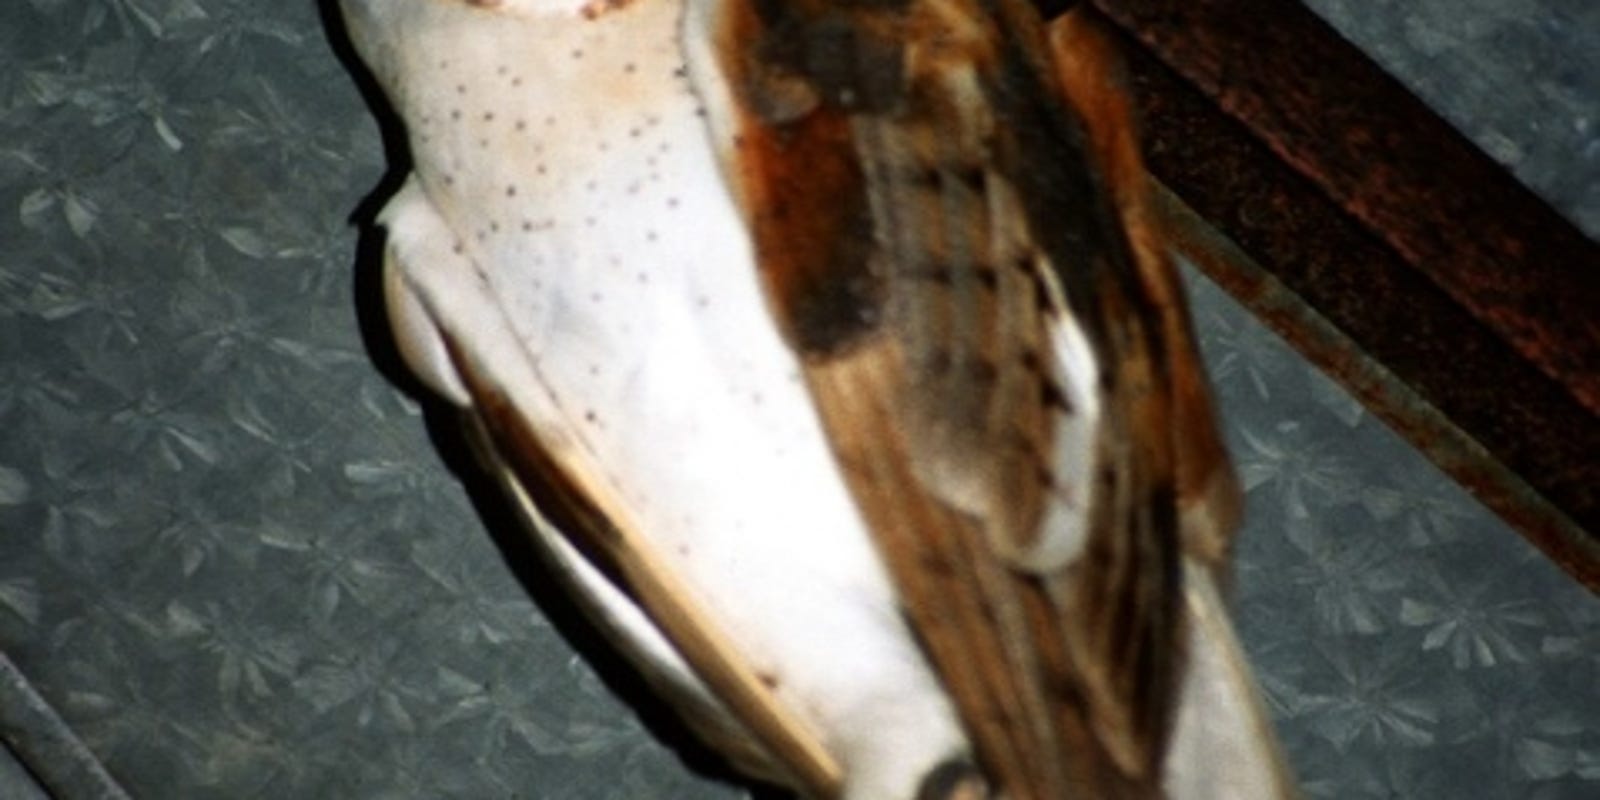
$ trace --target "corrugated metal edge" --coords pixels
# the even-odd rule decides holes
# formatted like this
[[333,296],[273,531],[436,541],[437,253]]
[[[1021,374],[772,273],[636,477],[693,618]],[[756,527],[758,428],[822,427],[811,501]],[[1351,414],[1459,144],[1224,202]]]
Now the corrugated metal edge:
[[127,800],[131,796],[124,790],[8,657],[0,651],[0,738],[14,757],[32,776],[44,794],[57,800]]
[[1401,434],[1444,472],[1521,532],[1558,565],[1591,590],[1600,593],[1600,542],[1499,460],[1487,448],[1376,359],[1365,357],[1359,345],[1222,233],[1211,226],[1171,190],[1152,177],[1152,194],[1161,213],[1170,246],[1235,298],[1312,363],[1328,372],[1380,419]]
[[12,751],[7,747],[0,747],[0,796],[10,800],[50,800],[49,796],[35,777]]
[[1334,29],[1301,4],[1231,0],[1095,0],[1096,7],[1227,116],[1239,122],[1283,164],[1303,176],[1397,256],[1397,265],[1427,277],[1474,319],[1593,414],[1600,414],[1600,318],[1592,312],[1600,303],[1600,287],[1593,270],[1600,248]]
[[[1130,85],[1145,123],[1144,147],[1150,170],[1254,265],[1256,272],[1232,270],[1227,258],[1198,265],[1228,291],[1584,585],[1600,593],[1600,489],[1600,416],[1583,403],[1593,376],[1540,359],[1550,353],[1514,336],[1489,305],[1538,323],[1542,338],[1575,342],[1566,359],[1594,350],[1594,323],[1563,303],[1529,303],[1531,297],[1585,298],[1595,290],[1573,278],[1600,250],[1484,156],[1476,154],[1427,108],[1367,62],[1366,57],[1298,6],[1266,9],[1299,33],[1260,46],[1313,48],[1333,71],[1364,78],[1326,81],[1299,73],[1288,82],[1250,49],[1259,25],[1282,34],[1273,24],[1209,1],[1195,5],[1149,0],[1127,5],[1097,2],[1079,12],[1116,31],[1129,59]],[[1447,139],[1456,160],[1474,167],[1440,171],[1427,159],[1362,152],[1351,167],[1338,117],[1319,130],[1287,124],[1277,104],[1309,108],[1405,115],[1409,153]],[[1490,196],[1496,230],[1515,232],[1489,240],[1418,233],[1419,228],[1476,231],[1471,215],[1445,222],[1358,213],[1387,192],[1405,197]],[[1435,274],[1452,269],[1474,276],[1522,281],[1521,291],[1482,294],[1472,281],[1442,287]],[[1250,82],[1219,82],[1215,70],[1237,62],[1251,65]],[[1372,172],[1394,178],[1356,191],[1333,179]],[[1156,8],[1170,8],[1192,24],[1181,37]],[[1406,245],[1419,236],[1461,258]],[[1368,371],[1369,361],[1381,368],[1381,381]],[[1327,169],[1304,168],[1321,157]],[[1511,247],[1512,240],[1540,245]]]

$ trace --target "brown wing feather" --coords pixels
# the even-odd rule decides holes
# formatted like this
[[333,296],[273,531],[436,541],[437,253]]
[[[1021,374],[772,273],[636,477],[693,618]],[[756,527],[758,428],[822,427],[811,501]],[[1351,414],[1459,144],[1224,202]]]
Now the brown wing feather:
[[[1206,466],[1206,441],[1175,440],[1174,425],[1210,409],[1185,396],[1193,354],[1168,267],[1136,212],[1139,170],[1123,108],[1094,101],[1095,55],[1057,73],[1042,24],[1028,4],[1008,0],[794,1],[728,5],[719,51],[738,107],[732,175],[748,214],[773,308],[798,353],[836,452],[930,658],[956,701],[983,765],[1007,798],[1158,796],[1160,761],[1179,668],[1177,497]],[[1018,569],[1015,556],[1036,542],[1057,478],[1052,450],[1055,428],[1073,413],[1048,368],[1054,325],[1078,326],[1099,366],[1102,413],[1096,437],[1087,547],[1074,563],[1049,573]]]
[[1129,126],[1129,96],[1111,33],[1100,28],[1093,15],[1065,14],[1050,25],[1051,44],[1064,91],[1081,114],[1097,161],[1106,166],[1106,183],[1119,214],[1146,296],[1159,313],[1173,403],[1171,430],[1175,438],[1176,486],[1186,550],[1215,567],[1224,563],[1241,513],[1242,497],[1217,428],[1209,389],[1194,341],[1191,322],[1178,277],[1169,255],[1169,239],[1163,231],[1162,216],[1150,199],[1151,188]]

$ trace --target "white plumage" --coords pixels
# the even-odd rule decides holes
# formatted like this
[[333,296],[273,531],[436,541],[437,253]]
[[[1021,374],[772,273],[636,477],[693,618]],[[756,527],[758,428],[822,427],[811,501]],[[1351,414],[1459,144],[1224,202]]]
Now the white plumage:
[[[865,518],[841,470],[806,379],[804,363],[774,317],[744,209],[725,169],[738,132],[729,107],[739,103],[718,72],[715,31],[723,3],[678,1],[343,0],[351,36],[407,125],[415,170],[380,217],[389,234],[386,286],[394,332],[406,360],[428,386],[471,413],[490,442],[488,460],[523,506],[544,548],[600,624],[705,735],[745,769],[816,792],[837,790],[851,800],[911,800],[938,765],[974,757],[963,724],[908,623]],[[1190,618],[1197,666],[1183,695],[1231,712],[1223,731],[1191,701],[1180,713],[1167,786],[1174,796],[1267,797],[1281,781],[1269,745],[1207,570],[1191,565]],[[1088,490],[1098,404],[1096,355],[1080,329],[1064,325],[1049,335],[1069,403],[1080,413],[1056,428],[1057,470],[1080,495]],[[586,540],[532,502],[521,458],[531,441],[581,507],[606,521]],[[1036,568],[1056,570],[1082,553],[1088,533],[1080,498],[1047,514]],[[1244,761],[1216,770],[1228,754]]]

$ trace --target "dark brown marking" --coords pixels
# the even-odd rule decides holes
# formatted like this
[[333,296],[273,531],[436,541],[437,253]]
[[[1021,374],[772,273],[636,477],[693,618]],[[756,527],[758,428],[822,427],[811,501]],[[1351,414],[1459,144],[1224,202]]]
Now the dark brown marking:
[[987,169],[981,165],[973,165],[959,171],[958,177],[964,187],[975,193],[983,193],[987,182]]
[[805,3],[759,2],[757,13],[763,18],[762,35],[753,48],[754,61],[764,69],[787,75],[803,83],[823,102],[843,111],[889,112],[904,105],[906,89],[904,35],[885,19],[878,25],[864,24],[863,4],[841,9],[805,8]]
[[1046,379],[1040,382],[1040,402],[1047,406],[1055,408],[1065,414],[1073,414],[1074,408],[1061,389],[1054,381]]
[[954,274],[948,267],[932,267],[904,270],[900,274],[911,279],[925,281],[947,287],[954,284]]
[[[716,47],[739,104],[733,169],[774,313],[801,359],[829,435],[911,619],[958,707],[979,761],[1004,795],[1022,800],[1070,796],[1150,798],[1159,794],[1159,767],[1174,678],[1175,527],[1162,334],[1143,322],[1154,306],[1133,270],[1113,191],[1125,174],[1082,119],[1100,106],[1071,107],[1058,84],[1044,32],[1030,4],[1016,0],[974,3],[909,0],[755,0],[728,6]],[[1048,324],[1081,324],[1101,369],[1105,415],[1088,503],[1090,541],[1083,562],[1059,574],[1019,576],[1000,547],[1027,547],[1054,483],[1044,453],[1068,404],[1045,359]],[[947,488],[912,466],[934,460],[994,507],[978,513],[947,503]],[[1097,130],[1128,137],[1126,117],[1110,117]],[[1056,307],[1058,281],[1071,310]]]
[[983,266],[979,266],[974,269],[975,276],[980,285],[986,290],[993,293],[999,289],[999,275],[997,270],[991,267]]
[[1020,356],[1020,361],[1025,369],[1029,372],[1038,375],[1043,375],[1043,365],[1040,360],[1038,351],[1032,347],[1028,347],[1023,350]]
[[981,774],[970,761],[962,759],[943,762],[923,779],[917,791],[915,800],[990,800],[988,788]]
[[827,357],[844,352],[874,330],[881,316],[885,289],[878,267],[871,260],[874,247],[871,218],[862,173],[849,148],[849,119],[841,113],[821,109],[777,130],[756,122],[746,130],[743,164],[745,189],[751,197],[756,244],[768,286],[792,343],[806,356]]
[[590,0],[581,8],[581,13],[585,20],[594,21],[607,14],[627,7],[634,0]]
[[964,361],[963,366],[966,379],[981,391],[986,391],[998,380],[999,372],[995,364],[986,358],[978,357],[972,357]]

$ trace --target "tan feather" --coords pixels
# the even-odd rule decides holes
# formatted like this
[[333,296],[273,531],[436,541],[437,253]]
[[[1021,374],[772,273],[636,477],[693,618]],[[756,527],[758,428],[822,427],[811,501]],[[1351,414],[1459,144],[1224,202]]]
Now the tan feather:
[[[1178,508],[1223,506],[1229,481],[1175,278],[1143,201],[1143,176],[1110,51],[1092,32],[1068,22],[1051,38],[1025,3],[952,1],[856,4],[804,2],[730,9],[721,50],[742,109],[731,171],[748,211],[774,309],[806,363],[807,377],[834,446],[920,636],[960,709],[985,767],[1008,797],[1155,796],[1182,658]],[[1078,331],[1094,353],[1102,413],[1094,422],[1089,486],[1063,486],[1053,451],[1058,429],[1078,422],[1054,349],[1062,326]],[[1086,519],[1087,540],[1075,559],[1046,558],[1054,502]],[[1213,510],[1222,523],[1190,544],[1215,560],[1229,512]],[[840,65],[889,64],[871,77]],[[773,86],[804,102],[772,102]]]
[[[908,787],[969,793],[979,788],[961,764],[963,736],[1001,798],[1158,797],[1220,751],[1255,760],[1269,734],[1213,585],[1225,562],[1237,502],[1177,283],[1140,163],[1114,53],[1097,31],[1070,20],[1048,30],[1024,0],[705,0],[679,28],[676,4],[577,4],[558,15],[537,4],[380,4],[351,1],[374,36],[364,50],[386,68],[417,123],[418,173],[385,212],[398,258],[388,284],[404,355],[431,385],[471,413],[485,459],[523,509],[543,544],[565,562],[624,648],[691,699],[690,722],[737,761],[817,797],[903,798]],[[645,123],[672,131],[648,146],[585,87],[593,73],[656,78],[631,99]],[[670,149],[677,168],[670,192],[646,204],[639,182],[606,188],[614,158],[657,170]],[[842,619],[856,647],[881,645],[868,683],[832,649]],[[658,222],[677,235],[672,249],[613,243]],[[1217,709],[1241,732],[1220,745],[1192,722]],[[526,110],[540,102],[566,111],[545,116],[549,139],[527,138]],[[770,321],[750,275],[744,228],[723,191],[731,187],[747,225]],[[1274,758],[1232,786],[1288,785]],[[806,629],[788,592],[818,587],[799,610],[840,612]],[[381,23],[429,35],[401,48]],[[766,493],[738,495],[749,468],[778,465],[749,483]],[[442,41],[463,62],[415,55]],[[633,44],[648,33],[652,62],[635,63]],[[673,217],[682,199],[699,210],[692,223]],[[523,75],[556,78],[530,96]],[[580,234],[567,202],[591,211]],[[659,284],[697,295],[693,309]],[[726,184],[706,168],[715,148]],[[699,513],[732,509],[719,526]],[[1203,670],[1184,671],[1186,646]],[[650,418],[665,397],[675,413]],[[881,701],[904,685],[906,703]],[[681,481],[662,477],[692,460]],[[630,330],[632,314],[656,325]]]
[[1170,426],[1177,455],[1177,490],[1186,550],[1210,563],[1222,564],[1231,550],[1231,541],[1241,513],[1242,498],[1218,432],[1207,380],[1195,346],[1191,322],[1179,280],[1167,251],[1172,244],[1164,232],[1163,216],[1151,199],[1152,183],[1143,169],[1130,124],[1129,89],[1110,35],[1084,14],[1069,13],[1055,20],[1049,31],[1062,86],[1073,105],[1079,109],[1098,161],[1106,166],[1108,186],[1147,296],[1160,315],[1174,410]]

